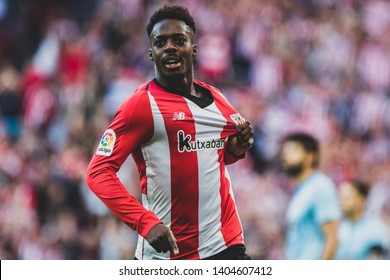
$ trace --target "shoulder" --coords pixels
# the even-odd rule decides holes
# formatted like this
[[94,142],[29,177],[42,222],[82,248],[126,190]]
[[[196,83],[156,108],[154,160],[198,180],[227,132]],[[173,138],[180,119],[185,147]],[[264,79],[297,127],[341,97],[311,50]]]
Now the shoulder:
[[194,80],[194,84],[195,83],[200,86],[208,90],[212,93],[214,97],[216,96],[220,96],[224,97],[220,89],[209,84],[208,83],[197,80]]
[[373,215],[367,214],[366,214],[363,219],[363,223],[361,224],[361,228],[367,232],[369,232],[370,236],[375,240],[381,240],[383,244],[384,245],[389,246],[390,244],[390,231],[389,227],[381,217]]
[[236,111],[230,102],[224,95],[219,88],[215,87],[204,82],[198,81],[199,80],[194,80],[195,83],[204,88],[210,91],[214,99],[218,105],[219,104],[222,108],[226,108],[229,110],[231,110]]
[[322,224],[328,221],[335,221],[340,219],[342,215],[341,210],[340,203],[338,195],[336,186],[330,177],[325,174],[321,172],[317,171],[314,175],[312,179],[311,190],[311,196],[313,204],[315,211],[315,219],[318,224]]
[[332,179],[329,176],[322,172],[318,171],[312,174],[312,176],[311,181],[316,185],[318,189],[325,190],[336,190],[336,186]]
[[199,80],[194,79],[194,83],[198,84],[198,85],[210,90],[215,91],[219,91],[220,93],[220,90],[218,88],[214,87],[207,83]]
[[367,214],[363,217],[365,227],[370,229],[371,230],[373,229],[385,233],[389,231],[387,224],[385,223],[383,219],[375,215]]
[[303,192],[307,195],[312,198],[314,202],[322,201],[323,202],[334,202],[338,201],[337,187],[336,186],[332,179],[322,172],[316,171],[307,179],[303,186],[304,191]]

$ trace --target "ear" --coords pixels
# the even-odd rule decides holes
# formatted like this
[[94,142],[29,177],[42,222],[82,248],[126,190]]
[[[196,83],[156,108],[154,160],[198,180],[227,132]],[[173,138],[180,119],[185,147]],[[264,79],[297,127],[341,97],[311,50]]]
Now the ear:
[[196,44],[194,44],[193,47],[193,52],[192,56],[194,57],[198,55],[198,49]]
[[314,168],[318,167],[319,163],[319,157],[317,153],[311,152],[308,154],[307,155],[307,165],[311,167],[315,167]]
[[154,61],[153,54],[152,56],[152,51],[153,50],[149,49],[148,54],[150,60],[153,61]]

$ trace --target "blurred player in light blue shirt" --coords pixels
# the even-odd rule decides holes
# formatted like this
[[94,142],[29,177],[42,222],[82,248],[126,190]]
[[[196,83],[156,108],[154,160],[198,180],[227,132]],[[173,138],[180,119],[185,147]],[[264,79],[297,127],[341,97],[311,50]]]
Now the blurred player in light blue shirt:
[[371,259],[384,259],[389,249],[389,242],[390,234],[389,229],[382,219],[376,216],[370,215],[365,212],[365,206],[370,187],[366,183],[356,180],[344,181],[340,186],[340,199],[344,218],[340,223],[338,231],[339,235],[339,247],[337,251],[336,258],[341,259],[366,260]]
[[310,135],[299,133],[287,136],[283,141],[281,157],[284,171],[294,180],[296,187],[288,206],[286,216],[286,242],[285,246],[287,259],[333,259],[336,252],[338,243],[337,232],[338,222],[341,217],[341,210],[336,187],[332,180],[323,173],[318,170],[319,160],[319,148],[318,141]]

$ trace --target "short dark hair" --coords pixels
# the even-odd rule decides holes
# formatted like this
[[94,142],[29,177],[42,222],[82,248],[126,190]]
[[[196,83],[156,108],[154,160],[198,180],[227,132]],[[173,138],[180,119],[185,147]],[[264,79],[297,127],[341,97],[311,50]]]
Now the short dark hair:
[[347,181],[358,191],[358,193],[364,198],[366,198],[368,196],[370,188],[368,184],[368,183],[361,181],[357,179],[351,179]]
[[302,145],[305,151],[314,155],[312,165],[314,167],[318,167],[319,165],[319,144],[317,139],[310,135],[305,133],[297,132],[299,133],[293,133],[288,135],[283,139],[283,143],[290,142],[296,142]]
[[166,5],[161,8],[155,12],[153,14],[150,18],[149,22],[147,25],[146,30],[149,37],[151,33],[155,24],[165,19],[175,19],[180,20],[186,23],[192,30],[195,34],[196,30],[195,23],[193,18],[190,14],[187,8],[186,8],[182,6],[174,5],[170,6]]

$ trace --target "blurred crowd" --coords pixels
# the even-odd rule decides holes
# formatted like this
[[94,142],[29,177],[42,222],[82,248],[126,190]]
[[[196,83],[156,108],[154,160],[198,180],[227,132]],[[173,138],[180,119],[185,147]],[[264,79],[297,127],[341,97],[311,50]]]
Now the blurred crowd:
[[[197,25],[196,39],[199,51],[196,61],[196,78],[217,86],[245,118],[250,120],[255,130],[255,144],[249,155],[243,160],[229,167],[249,254],[255,259],[283,259],[285,209],[292,191],[291,182],[282,174],[278,160],[280,139],[291,131],[306,131],[318,138],[321,144],[321,169],[339,185],[345,179],[355,177],[366,181],[372,186],[366,210],[390,222],[390,2],[383,0],[233,0],[198,1],[116,0],[25,0],[0,0],[0,259],[132,259],[135,247],[137,234],[117,220],[86,186],[84,179],[87,166],[100,138],[121,101],[142,83],[154,77],[153,64],[148,58],[149,43],[145,29],[149,16],[163,4],[177,3],[188,7]],[[132,194],[139,196],[137,171],[130,157],[117,175]]]

